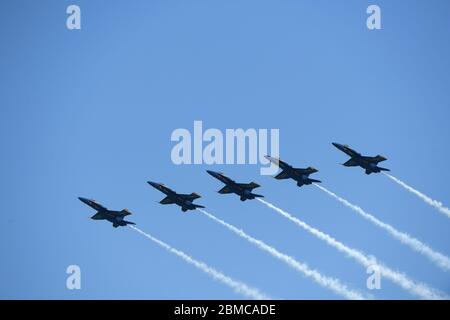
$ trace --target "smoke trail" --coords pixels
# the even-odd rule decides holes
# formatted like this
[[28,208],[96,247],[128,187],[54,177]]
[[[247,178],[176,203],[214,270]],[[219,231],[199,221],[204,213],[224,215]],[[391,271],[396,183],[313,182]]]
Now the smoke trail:
[[227,276],[204,263],[196,260],[189,256],[183,252],[176,249],[146,233],[135,226],[129,225],[129,227],[133,229],[139,233],[143,235],[165,249],[181,258],[188,263],[193,265],[204,272],[209,275],[213,278],[232,288],[236,292],[255,300],[270,300],[271,298],[262,293],[257,289],[250,287],[244,283],[235,280]]
[[405,183],[397,178],[393,176],[383,172],[383,174],[410,192],[414,194],[424,201],[426,203],[430,205],[444,214],[449,218],[450,218],[450,209],[446,207],[440,202],[436,200],[431,199],[431,198],[410,186]]
[[321,231],[310,226],[309,225],[281,209],[266,201],[261,199],[256,199],[259,201],[310,233],[334,247],[339,251],[344,253],[358,262],[358,263],[367,268],[376,265],[378,266],[381,274],[411,293],[415,294],[424,299],[444,299],[444,295],[424,284],[414,282],[405,275],[398,272],[394,271],[378,262],[374,257],[369,257],[359,250],[351,248],[340,242],[329,235],[324,233]]
[[279,259],[306,276],[313,279],[318,284],[333,291],[339,295],[351,300],[362,300],[364,299],[363,295],[356,291],[349,289],[338,280],[323,275],[317,271],[309,268],[306,264],[298,262],[296,259],[280,252],[276,249],[268,245],[263,242],[248,235],[243,231],[228,223],[201,209],[196,209],[209,218],[222,225],[239,236],[245,239],[259,248],[267,252],[277,259]]
[[387,231],[389,234],[402,243],[407,245],[415,251],[425,256],[434,263],[438,266],[445,271],[450,271],[450,258],[440,253],[435,251],[428,246],[417,239],[407,234],[396,229],[392,226],[388,224],[381,221],[372,215],[366,212],[361,208],[336,195],[336,194],[330,191],[323,187],[316,184],[317,187],[337,200],[356,212],[363,217],[371,222],[375,225]]

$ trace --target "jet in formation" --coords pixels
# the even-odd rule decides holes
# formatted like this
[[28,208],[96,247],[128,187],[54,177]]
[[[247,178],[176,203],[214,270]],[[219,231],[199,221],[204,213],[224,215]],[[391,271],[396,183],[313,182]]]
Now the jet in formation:
[[376,157],[363,156],[359,153],[349,147],[349,146],[336,143],[332,143],[336,148],[350,156],[351,158],[346,162],[343,165],[347,167],[353,167],[357,166],[362,167],[367,175],[369,175],[372,173],[378,173],[382,171],[391,171],[388,169],[377,166],[379,165],[377,164],[384,161],[388,159],[380,155],[374,156]]
[[281,168],[283,170],[279,174],[275,176],[275,179],[281,180],[284,179],[292,179],[296,181],[298,187],[302,187],[304,185],[310,185],[313,183],[320,183],[322,181],[309,178],[309,175],[318,172],[318,170],[312,167],[304,168],[295,168],[280,159],[269,156],[264,157]]
[[248,183],[238,183],[226,176],[222,173],[207,170],[208,174],[219,180],[226,185],[217,193],[224,194],[236,193],[239,196],[241,201],[250,200],[254,199],[258,197],[264,197],[264,196],[257,194],[252,193],[253,189],[260,187],[260,185],[254,182]]
[[90,218],[96,220],[106,220],[112,223],[114,228],[121,226],[125,226],[129,224],[134,225],[136,223],[124,220],[125,217],[132,214],[131,212],[126,209],[120,210],[122,211],[117,211],[109,210],[94,200],[87,199],[80,197],[78,199],[98,212]]
[[164,185],[164,184],[148,181],[148,184],[155,188],[167,196],[158,203],[163,204],[176,204],[181,207],[181,211],[185,212],[189,210],[194,210],[198,208],[205,208],[204,206],[195,204],[192,202],[196,199],[202,197],[196,193],[186,194],[179,194]]

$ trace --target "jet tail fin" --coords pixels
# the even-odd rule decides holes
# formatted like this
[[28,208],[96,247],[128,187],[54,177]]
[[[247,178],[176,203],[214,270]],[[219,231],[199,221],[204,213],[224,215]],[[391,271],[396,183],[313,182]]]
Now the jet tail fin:
[[205,206],[199,205],[194,204],[195,208],[205,208]]
[[391,170],[386,168],[378,167],[381,171],[391,171]]
[[136,225],[136,223],[129,221],[124,220],[124,221],[128,226],[128,224],[131,225]]
[[309,179],[310,182],[315,183],[321,183],[322,181],[314,179]]

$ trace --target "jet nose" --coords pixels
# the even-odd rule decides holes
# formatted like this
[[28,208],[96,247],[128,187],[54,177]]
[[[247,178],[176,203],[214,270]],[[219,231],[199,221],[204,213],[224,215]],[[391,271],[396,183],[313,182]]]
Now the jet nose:
[[265,156],[264,156],[268,161],[269,159],[269,162],[274,164],[278,166],[279,165],[281,160],[279,159],[281,158],[277,158],[267,155]]
[[90,202],[90,200],[86,198],[80,197],[78,197],[79,200],[86,204],[89,204]]
[[220,174],[219,173],[214,171],[208,170],[206,170],[208,174],[209,174],[214,177],[216,177]]
[[345,146],[344,145],[337,143],[333,142],[332,145],[339,149],[341,149]]
[[155,182],[149,181],[147,181],[148,184],[156,188],[160,185],[159,184]]

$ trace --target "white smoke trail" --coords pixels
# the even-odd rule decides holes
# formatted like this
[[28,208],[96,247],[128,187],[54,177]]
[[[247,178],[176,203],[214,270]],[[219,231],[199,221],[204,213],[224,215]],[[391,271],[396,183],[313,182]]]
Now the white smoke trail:
[[407,245],[415,251],[425,256],[434,263],[438,266],[445,271],[450,271],[450,258],[440,253],[435,251],[428,246],[417,239],[407,234],[396,229],[392,226],[386,223],[381,221],[372,215],[366,212],[361,208],[355,205],[340,197],[334,193],[319,185],[315,184],[317,187],[340,202],[377,226],[383,229],[396,239],[402,243]]
[[373,257],[366,256],[364,253],[356,249],[351,248],[340,242],[329,235],[324,233],[321,231],[310,226],[304,222],[285,211],[266,201],[261,199],[256,199],[259,201],[291,221],[313,235],[334,247],[339,251],[344,253],[358,262],[358,263],[367,268],[374,265],[378,266],[381,274],[392,281],[411,293],[415,294],[423,299],[445,299],[445,295],[441,294],[437,290],[430,288],[425,284],[417,283],[401,273],[392,270],[379,262]]
[[139,233],[143,235],[165,249],[181,258],[186,262],[193,265],[207,274],[213,278],[232,288],[236,292],[243,295],[255,300],[270,300],[271,298],[266,295],[262,293],[257,289],[249,286],[244,283],[235,280],[227,276],[213,268],[202,262],[196,260],[191,257],[183,252],[171,247],[171,246],[148,234],[136,227],[131,225],[128,226],[133,229]]
[[424,201],[426,203],[430,205],[444,214],[449,218],[450,218],[450,209],[446,207],[440,202],[431,198],[410,186],[406,184],[406,183],[395,177],[389,174],[383,172],[383,174],[410,192],[414,194]]
[[281,260],[294,269],[300,272],[306,276],[313,279],[318,284],[333,291],[339,295],[352,300],[363,300],[364,296],[358,292],[348,288],[338,280],[323,275],[319,272],[310,268],[305,264],[298,261],[294,258],[280,252],[276,249],[268,245],[263,242],[248,235],[242,230],[218,218],[204,210],[200,209],[196,209],[209,218],[222,225],[239,236],[245,239],[259,248],[267,252],[276,258]]
[[336,194],[325,188],[316,184],[315,186],[334,198],[363,217],[371,222],[375,225],[385,230],[392,236],[396,239],[405,244],[415,251],[425,256],[442,269],[446,271],[450,271],[450,259],[446,256],[439,252],[435,251],[428,246],[417,239],[411,236],[406,233],[399,231],[392,226],[384,222],[379,220],[372,215],[366,212],[361,208],[355,205],[340,197]]

